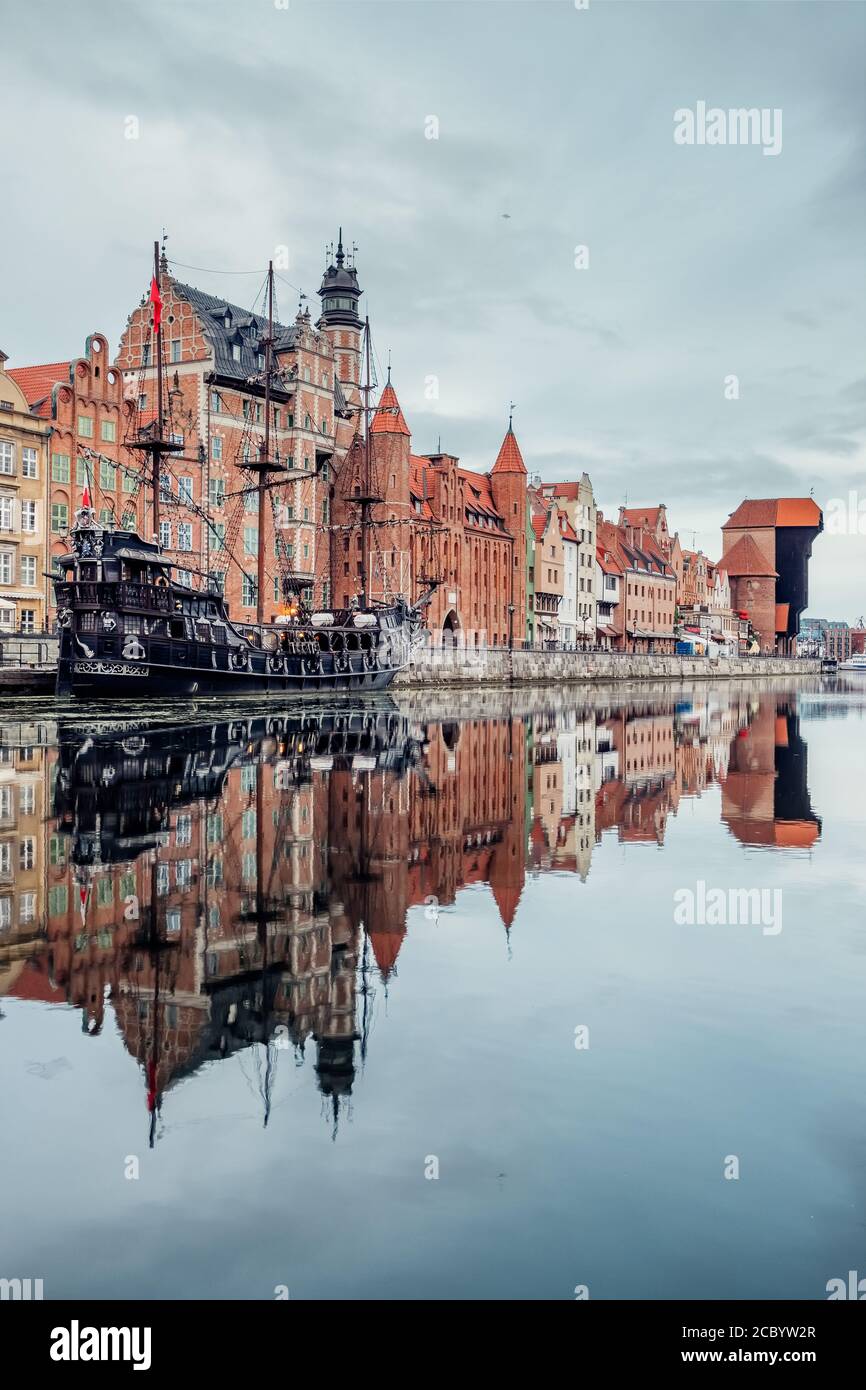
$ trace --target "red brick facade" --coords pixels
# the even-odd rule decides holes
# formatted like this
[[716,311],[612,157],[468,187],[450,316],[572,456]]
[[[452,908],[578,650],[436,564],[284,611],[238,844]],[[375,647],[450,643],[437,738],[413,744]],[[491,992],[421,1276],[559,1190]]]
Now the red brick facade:
[[[371,505],[368,590],[374,600],[384,600],[400,594],[415,602],[433,580],[439,581],[426,613],[434,642],[445,640],[476,645],[504,645],[523,636],[526,620],[526,470],[513,432],[509,429],[490,473],[480,474],[461,467],[456,456],[445,454],[417,456],[411,453],[411,435],[390,379],[373,414],[370,432],[369,492],[382,500]],[[358,435],[338,466],[334,487],[331,556],[334,603],[346,604],[361,584],[363,547],[359,524],[360,506],[351,500],[367,488],[366,445]]]

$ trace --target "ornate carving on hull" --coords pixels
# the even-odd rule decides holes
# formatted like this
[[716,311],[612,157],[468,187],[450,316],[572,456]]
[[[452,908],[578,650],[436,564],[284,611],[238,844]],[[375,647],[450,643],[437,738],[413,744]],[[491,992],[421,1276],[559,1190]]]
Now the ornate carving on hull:
[[97,674],[139,677],[147,677],[150,673],[148,667],[133,667],[124,665],[118,662],[112,662],[96,660],[92,661],[78,661],[74,663],[73,669],[76,674]]

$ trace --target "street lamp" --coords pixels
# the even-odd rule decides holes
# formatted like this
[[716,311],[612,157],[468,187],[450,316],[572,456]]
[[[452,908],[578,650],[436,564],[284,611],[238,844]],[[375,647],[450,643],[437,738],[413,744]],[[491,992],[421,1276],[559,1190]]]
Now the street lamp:
[[513,649],[513,620],[515,609],[514,603],[509,603],[507,611],[508,611],[508,643],[509,649]]

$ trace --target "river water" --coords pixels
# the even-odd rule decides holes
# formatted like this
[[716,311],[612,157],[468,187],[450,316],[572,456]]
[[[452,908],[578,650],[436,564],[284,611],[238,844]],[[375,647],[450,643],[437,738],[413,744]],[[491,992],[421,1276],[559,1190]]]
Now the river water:
[[575,1298],[823,1298],[828,1280],[866,1269],[866,1102],[864,1098],[866,685],[851,677],[650,688],[405,694],[366,705],[82,708],[33,699],[0,709],[0,1105],[3,1117],[0,1277],[43,1278],[45,1298]]

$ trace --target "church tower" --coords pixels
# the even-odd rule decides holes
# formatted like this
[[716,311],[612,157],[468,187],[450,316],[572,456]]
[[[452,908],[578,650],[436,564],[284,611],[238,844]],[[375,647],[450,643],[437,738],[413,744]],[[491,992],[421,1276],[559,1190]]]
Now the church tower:
[[359,314],[359,300],[362,293],[354,263],[347,266],[340,227],[335,261],[327,266],[318,293],[322,301],[322,312],[317,327],[326,332],[332,344],[336,374],[345,390],[346,398],[355,405],[359,400],[358,389],[361,379],[361,342],[363,322]]

